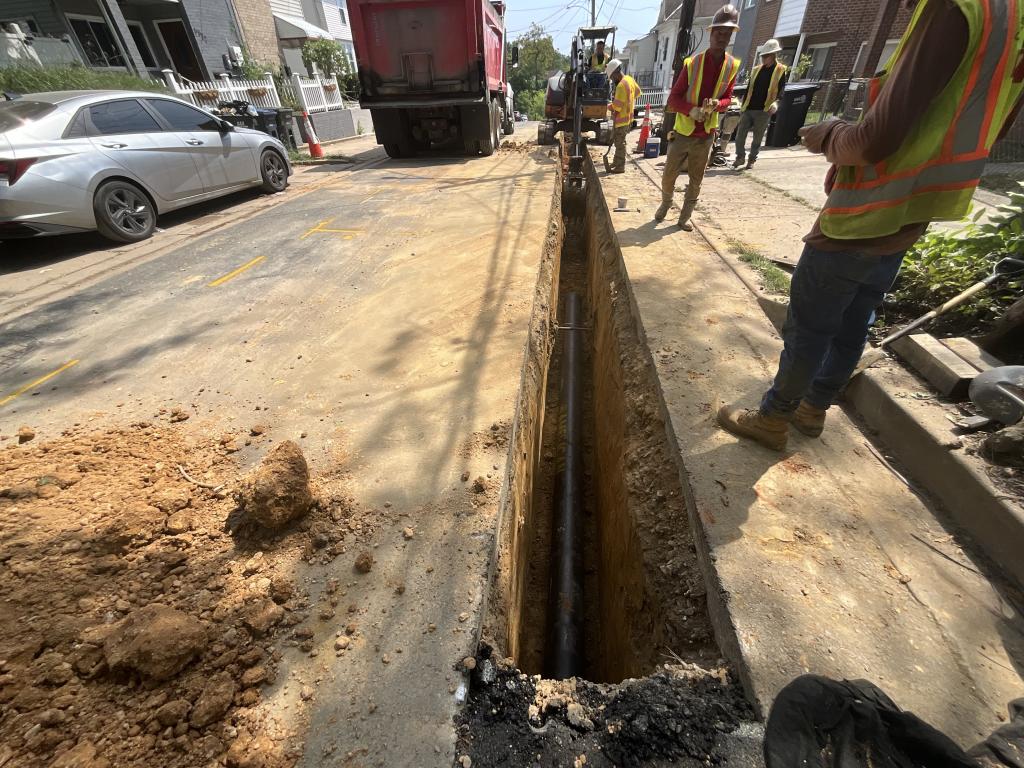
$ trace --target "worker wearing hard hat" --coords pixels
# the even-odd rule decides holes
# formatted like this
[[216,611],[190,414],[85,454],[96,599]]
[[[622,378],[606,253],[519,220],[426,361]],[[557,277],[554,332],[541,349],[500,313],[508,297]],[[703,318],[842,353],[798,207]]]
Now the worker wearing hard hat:
[[824,429],[826,412],[850,377],[862,353],[875,312],[895,280],[905,253],[934,221],[960,220],[968,211],[992,145],[1017,118],[1024,90],[1024,3],[1016,0],[921,0],[887,68],[868,83],[866,108],[858,124],[835,119],[800,129],[803,142],[811,152],[822,153],[832,164],[824,185],[828,197],[810,233],[804,239],[805,246],[791,284],[789,308],[783,332],[784,347],[774,381],[755,410],[726,405],[718,413],[718,422],[726,429],[779,451],[786,447],[790,423],[801,433],[815,438]]
[[736,170],[744,165],[747,134],[752,128],[753,136],[749,159],[746,163],[746,169],[751,168],[756,162],[766,130],[772,116],[778,110],[778,100],[784,90],[788,73],[787,67],[777,60],[777,54],[783,49],[777,39],[768,39],[760,49],[761,63],[753,69],[743,103],[739,123],[736,129],[736,156],[732,166]]
[[689,179],[678,223],[684,231],[692,231],[691,217],[696,205],[712,148],[713,135],[718,125],[720,114],[728,109],[741,61],[725,52],[737,28],[738,11],[730,4],[724,6],[714,15],[710,28],[708,49],[686,60],[668,98],[668,108],[676,113],[674,125],[668,137],[670,143],[662,178],[662,201],[654,220],[663,221],[672,205],[676,180],[685,166]]
[[605,51],[605,40],[598,40],[595,46],[595,49],[590,58],[588,64],[588,70],[600,72],[605,70],[609,62],[609,56]]
[[626,137],[632,125],[636,100],[641,91],[640,87],[632,77],[622,72],[622,61],[613,58],[607,65],[606,72],[615,86],[614,96],[610,106],[613,118],[613,144],[615,151],[614,161],[610,162],[606,154],[603,159],[606,170],[610,173],[624,173],[626,157]]

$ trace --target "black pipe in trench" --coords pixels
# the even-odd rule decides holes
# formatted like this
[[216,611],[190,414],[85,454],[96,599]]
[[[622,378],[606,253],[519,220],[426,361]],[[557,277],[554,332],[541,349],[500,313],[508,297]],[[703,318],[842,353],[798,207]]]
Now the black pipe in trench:
[[549,645],[546,655],[549,678],[567,679],[581,672],[582,660],[581,626],[583,610],[582,557],[579,545],[579,511],[583,445],[582,420],[581,371],[583,355],[583,331],[581,327],[579,294],[571,292],[566,295],[563,330],[564,340],[562,367],[562,405],[565,415],[562,472],[555,488],[560,488],[552,529],[552,574],[550,584],[551,613]]

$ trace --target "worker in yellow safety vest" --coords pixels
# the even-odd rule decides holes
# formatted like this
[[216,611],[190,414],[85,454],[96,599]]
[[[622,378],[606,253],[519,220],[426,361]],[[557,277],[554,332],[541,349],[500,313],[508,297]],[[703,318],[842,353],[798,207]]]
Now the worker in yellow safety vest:
[[691,216],[696,206],[719,120],[719,115],[729,109],[740,61],[726,52],[733,33],[738,29],[738,12],[733,5],[725,5],[714,15],[710,28],[708,49],[686,60],[668,98],[668,108],[676,114],[674,126],[667,137],[670,143],[662,178],[662,201],[654,216],[656,221],[663,221],[672,205],[676,181],[683,168],[687,170],[689,182],[687,186],[678,224],[684,231],[692,231]]
[[626,137],[633,124],[633,118],[636,101],[641,92],[640,87],[632,77],[622,72],[622,63],[617,59],[612,59],[607,66],[606,72],[615,86],[614,98],[610,105],[613,118],[613,144],[615,152],[614,159],[610,164],[607,154],[603,158],[606,170],[610,173],[624,173],[626,157]]
[[595,49],[590,58],[588,64],[588,70],[593,71],[600,72],[604,71],[609,61],[609,55],[605,53],[605,41],[600,40],[595,44]]
[[746,153],[746,140],[748,132],[752,129],[753,135],[749,159],[745,164],[746,169],[752,168],[757,159],[765,133],[771,118],[778,110],[778,100],[784,90],[789,69],[781,62],[777,60],[777,54],[783,49],[778,40],[769,39],[761,46],[760,53],[761,63],[753,69],[742,105],[740,119],[736,129],[736,156],[732,166],[736,170],[744,165]]
[[801,129],[802,141],[811,152],[822,153],[833,164],[824,181],[828,199],[808,236],[792,284],[779,371],[757,410],[725,405],[718,413],[719,423],[728,430],[778,450],[785,448],[790,424],[812,438],[822,433],[827,409],[851,375],[861,355],[875,311],[894,282],[904,255],[933,221],[962,219],[967,213],[991,147],[1019,113],[1024,85],[1024,0],[920,0],[894,55],[867,87],[867,106],[859,123],[832,120]]

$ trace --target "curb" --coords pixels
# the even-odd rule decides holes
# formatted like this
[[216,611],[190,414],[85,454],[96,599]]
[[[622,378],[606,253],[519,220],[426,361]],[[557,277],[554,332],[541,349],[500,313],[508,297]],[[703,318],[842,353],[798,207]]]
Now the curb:
[[[907,406],[905,398],[896,396],[895,386],[918,391],[926,387],[913,374],[901,367],[894,367],[883,373],[878,370],[868,370],[851,380],[844,393],[845,403],[867,423],[923,488],[941,502],[947,517],[952,519],[1001,570],[1019,586],[1024,587],[1024,559],[1019,555],[1024,549],[1024,509],[1010,497],[1001,493],[979,467],[958,452],[958,442],[941,415],[936,415],[943,423],[931,429]],[[694,228],[755,297],[770,322],[780,331],[786,312],[786,306],[766,298],[735,266],[696,224]],[[631,156],[633,162],[657,188],[661,186],[646,168]],[[896,381],[886,381],[886,373]]]

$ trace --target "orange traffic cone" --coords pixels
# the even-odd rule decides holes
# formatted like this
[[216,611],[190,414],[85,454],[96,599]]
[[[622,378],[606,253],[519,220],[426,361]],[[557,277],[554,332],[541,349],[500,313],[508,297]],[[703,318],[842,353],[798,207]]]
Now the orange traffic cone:
[[645,150],[646,144],[650,134],[650,128],[649,111],[645,110],[638,143],[638,152],[643,153]]
[[302,115],[303,123],[303,130],[306,135],[309,151],[312,158],[316,159],[324,157],[324,153],[312,125],[308,112],[303,111]]

